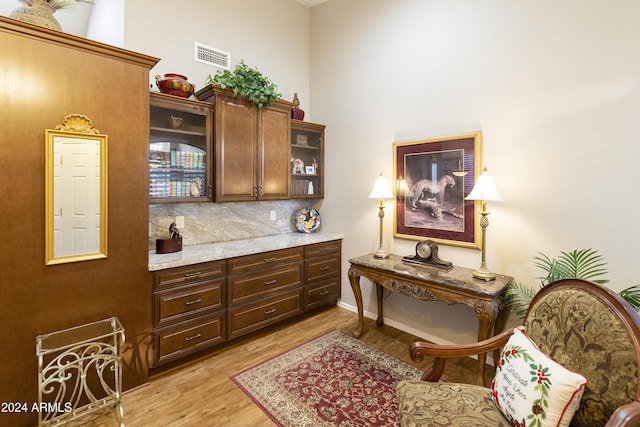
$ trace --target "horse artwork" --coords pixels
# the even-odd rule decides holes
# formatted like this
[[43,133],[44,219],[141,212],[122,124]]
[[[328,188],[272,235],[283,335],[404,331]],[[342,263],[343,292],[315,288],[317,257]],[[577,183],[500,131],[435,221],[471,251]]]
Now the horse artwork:
[[464,200],[470,192],[479,173],[480,164],[476,156],[481,153],[481,132],[475,132],[456,136],[394,143],[394,172],[398,185],[398,195],[395,209],[394,236],[405,238],[427,238],[442,243],[479,249],[479,240],[476,230],[475,202]]

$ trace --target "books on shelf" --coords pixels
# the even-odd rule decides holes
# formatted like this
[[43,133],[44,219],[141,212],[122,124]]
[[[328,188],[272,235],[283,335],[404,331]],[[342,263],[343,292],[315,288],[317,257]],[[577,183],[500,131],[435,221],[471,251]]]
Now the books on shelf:
[[151,151],[150,156],[150,197],[155,198],[178,197],[196,197],[204,194],[206,185],[205,154],[203,153],[186,152],[172,149],[171,151]]
[[319,190],[315,188],[312,180],[305,180],[299,179],[301,180],[295,179],[297,180],[292,180],[291,185],[291,195],[297,195],[314,194]]

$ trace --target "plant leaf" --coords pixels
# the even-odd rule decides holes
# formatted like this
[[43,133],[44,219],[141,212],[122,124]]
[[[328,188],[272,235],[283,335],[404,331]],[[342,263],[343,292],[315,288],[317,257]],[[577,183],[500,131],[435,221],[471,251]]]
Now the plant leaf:
[[627,288],[619,292],[619,295],[626,301],[638,312],[640,312],[640,285],[635,285]]
[[505,305],[510,308],[514,315],[520,318],[524,318],[528,308],[533,298],[537,292],[535,289],[520,283],[515,282],[509,285],[505,291],[504,296]]
[[607,274],[606,264],[603,260],[603,256],[597,253],[597,250],[589,249],[584,249],[580,250],[575,250],[571,252],[560,252],[559,261],[563,266],[569,275],[568,278],[576,278],[593,281],[599,283],[606,283],[608,280],[594,280],[594,278]]

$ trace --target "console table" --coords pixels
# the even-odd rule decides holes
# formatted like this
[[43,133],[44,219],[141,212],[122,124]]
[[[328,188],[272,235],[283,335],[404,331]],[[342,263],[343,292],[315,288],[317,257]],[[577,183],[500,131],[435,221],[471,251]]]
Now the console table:
[[[353,335],[357,338],[363,333],[363,307],[360,277],[364,276],[376,285],[378,308],[378,317],[376,322],[379,326],[383,325],[383,288],[424,301],[437,300],[452,304],[462,303],[472,308],[478,317],[478,341],[488,339],[495,325],[497,331],[503,328],[503,319],[498,316],[503,305],[503,291],[514,279],[508,276],[498,275],[494,281],[486,281],[473,278],[471,269],[455,266],[449,270],[426,266],[404,263],[401,256],[393,255],[386,259],[376,258],[371,254],[348,260],[351,265],[348,275],[355,296],[358,312],[358,325]],[[479,384],[483,384],[486,358],[486,354],[479,355]]]

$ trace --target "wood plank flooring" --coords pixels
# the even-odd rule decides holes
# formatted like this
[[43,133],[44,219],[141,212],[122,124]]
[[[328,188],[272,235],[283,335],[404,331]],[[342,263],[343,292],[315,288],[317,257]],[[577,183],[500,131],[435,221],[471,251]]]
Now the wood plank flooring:
[[[331,307],[275,326],[239,339],[180,366],[153,376],[150,382],[136,389],[125,392],[123,396],[124,420],[127,427],[165,426],[170,427],[213,426],[274,426],[273,422],[230,380],[230,376],[326,332],[336,329],[351,335],[357,324],[357,314],[338,307]],[[410,359],[408,348],[418,338],[388,326],[378,327],[373,320],[365,319],[365,330],[360,340],[423,369],[430,361],[418,365]],[[449,381],[476,382],[478,368],[476,359],[464,358],[449,361],[443,378]],[[113,413],[90,415],[73,426],[105,427],[117,425],[117,418]],[[487,366],[487,375],[492,376],[494,371]]]

